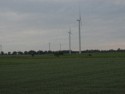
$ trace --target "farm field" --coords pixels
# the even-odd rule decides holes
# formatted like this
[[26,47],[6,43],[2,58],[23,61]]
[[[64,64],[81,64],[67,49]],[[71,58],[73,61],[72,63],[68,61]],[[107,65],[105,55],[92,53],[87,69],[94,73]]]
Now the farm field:
[[122,53],[118,54],[114,53],[116,54],[92,54],[92,56],[82,55],[66,55],[58,57],[54,57],[53,55],[37,56],[33,57],[29,56],[0,56],[0,94],[125,94],[125,54]]

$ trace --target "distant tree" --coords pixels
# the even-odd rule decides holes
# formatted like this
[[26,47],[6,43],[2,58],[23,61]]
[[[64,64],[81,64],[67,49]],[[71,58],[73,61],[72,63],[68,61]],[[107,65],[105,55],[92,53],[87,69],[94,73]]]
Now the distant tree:
[[13,55],[17,55],[17,52],[15,51],[11,54]]
[[40,55],[44,54],[44,52],[40,50],[36,52],[38,54],[36,55]]
[[20,51],[16,53],[18,53],[18,55],[23,55],[23,52]]
[[109,50],[109,51],[106,52],[116,52],[116,50],[112,49]]
[[24,55],[28,55],[29,54],[28,51],[24,51]]
[[11,52],[8,52],[8,55],[11,55]]
[[1,55],[5,55],[6,54],[2,51],[1,50]]
[[32,50],[31,49],[28,53],[33,56],[37,55],[36,54],[36,51]]
[[48,51],[44,51],[44,54],[48,54]]

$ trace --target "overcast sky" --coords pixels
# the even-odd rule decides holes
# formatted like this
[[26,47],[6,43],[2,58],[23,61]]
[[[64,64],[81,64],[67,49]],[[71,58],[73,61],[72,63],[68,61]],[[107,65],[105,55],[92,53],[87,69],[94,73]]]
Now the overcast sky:
[[79,6],[80,6],[82,21],[82,31],[81,29],[82,37],[82,48],[83,50],[90,49],[115,49],[120,48],[124,49],[125,47],[125,0],[0,0],[0,45],[2,45],[2,49],[5,51],[14,51],[35,50],[48,50],[49,48],[49,43],[51,43],[51,50],[59,50],[60,48],[60,44],[62,45],[61,49],[68,50],[68,37],[69,27],[71,27],[72,31],[72,50],[78,50],[78,24],[77,20],[79,16]]

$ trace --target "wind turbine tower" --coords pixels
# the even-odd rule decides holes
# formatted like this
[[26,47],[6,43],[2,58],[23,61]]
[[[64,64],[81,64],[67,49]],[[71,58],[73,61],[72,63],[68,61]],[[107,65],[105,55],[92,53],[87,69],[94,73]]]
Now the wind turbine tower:
[[49,41],[49,51],[51,51],[51,43]]
[[0,45],[0,53],[2,50],[2,45]]
[[62,51],[62,46],[60,42],[60,51]]
[[69,54],[71,54],[71,29],[70,27],[68,34],[69,32]]
[[79,9],[79,19],[76,21],[78,21],[78,25],[79,37],[79,54],[81,54],[81,18],[80,7]]
[[0,45],[0,56],[2,53],[2,45]]

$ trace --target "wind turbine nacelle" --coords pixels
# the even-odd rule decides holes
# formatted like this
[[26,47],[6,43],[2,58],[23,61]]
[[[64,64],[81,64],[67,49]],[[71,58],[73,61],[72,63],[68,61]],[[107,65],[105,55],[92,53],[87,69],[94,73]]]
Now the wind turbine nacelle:
[[80,21],[80,19],[76,20],[79,21]]

